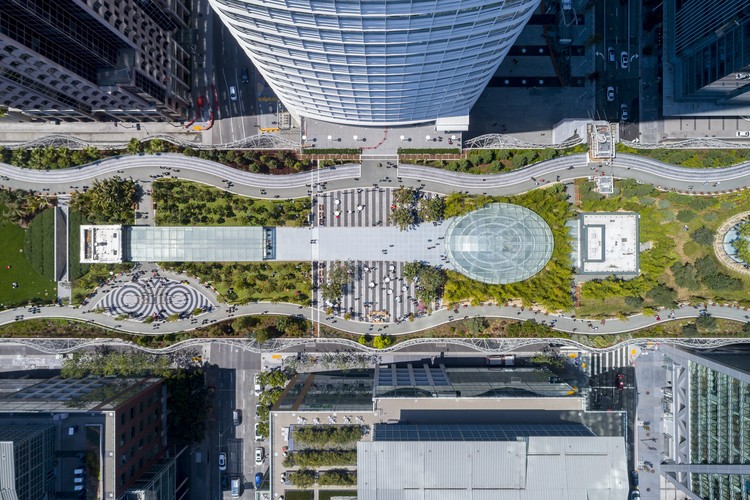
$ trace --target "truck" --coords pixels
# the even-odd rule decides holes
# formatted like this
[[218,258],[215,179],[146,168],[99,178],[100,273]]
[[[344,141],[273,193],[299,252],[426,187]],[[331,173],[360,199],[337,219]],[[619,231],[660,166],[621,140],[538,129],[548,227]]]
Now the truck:
[[509,355],[501,354],[499,355],[492,355],[486,357],[486,365],[491,367],[508,366],[514,366],[514,355]]

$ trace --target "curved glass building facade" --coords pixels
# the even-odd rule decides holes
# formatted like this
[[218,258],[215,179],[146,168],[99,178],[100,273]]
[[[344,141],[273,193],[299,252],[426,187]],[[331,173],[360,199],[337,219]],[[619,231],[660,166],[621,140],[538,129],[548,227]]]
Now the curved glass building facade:
[[343,124],[369,126],[401,125],[440,120],[450,122],[459,117],[466,117],[536,7],[540,0],[263,0],[208,0],[267,82],[292,114]]
[[496,203],[457,218],[453,220],[446,233],[446,245],[447,255],[456,270],[477,281],[493,284],[507,284],[522,281],[533,276],[543,269],[551,257],[554,245],[553,234],[548,224],[539,215],[525,207],[511,204]]

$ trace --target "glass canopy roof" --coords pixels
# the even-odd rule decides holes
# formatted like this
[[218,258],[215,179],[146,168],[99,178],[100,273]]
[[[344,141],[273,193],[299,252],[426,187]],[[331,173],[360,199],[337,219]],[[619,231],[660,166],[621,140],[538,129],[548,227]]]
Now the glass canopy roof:
[[455,219],[448,229],[446,239],[447,253],[456,270],[471,278],[485,283],[498,284],[507,284],[525,280],[539,272],[547,263],[551,257],[554,244],[553,236],[550,228],[542,218],[534,212],[524,207],[512,204],[496,203],[470,213]]

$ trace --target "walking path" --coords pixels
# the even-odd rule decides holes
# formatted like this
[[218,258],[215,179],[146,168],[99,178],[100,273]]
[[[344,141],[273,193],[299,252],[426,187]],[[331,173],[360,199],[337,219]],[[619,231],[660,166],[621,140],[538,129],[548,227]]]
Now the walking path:
[[[247,173],[204,160],[171,154],[111,158],[76,168],[48,171],[31,170],[0,164],[0,181],[3,187],[41,191],[45,187],[52,193],[67,193],[91,184],[94,180],[117,176],[130,177],[145,185],[160,177],[173,177],[207,184],[242,195],[271,198],[307,197],[314,189],[319,192],[374,186],[395,187],[402,184],[444,194],[459,190],[471,193],[485,193],[493,195],[512,195],[533,189],[540,180],[543,184],[596,175],[583,154],[558,158],[509,173],[483,176],[410,165],[395,167],[368,165],[363,169],[356,165],[327,168],[319,171],[319,180],[309,173],[274,176]],[[457,310],[443,309],[415,320],[389,324],[376,324],[333,317],[320,318],[320,323],[355,334],[383,332],[396,335],[416,332],[442,324],[474,316],[543,321],[555,330],[583,334],[611,334],[632,332],[664,321],[699,317],[699,308],[688,307],[678,308],[673,313],[661,312],[658,318],[638,315],[626,320],[590,321],[567,317],[546,316],[542,312],[503,306],[468,306]],[[93,322],[103,326],[137,334],[161,334],[189,330],[233,316],[267,314],[312,316],[310,308],[287,303],[256,303],[240,306],[220,305],[200,316],[200,324],[185,321],[145,323],[99,314],[91,316],[93,304],[81,308],[48,306],[35,309],[31,314],[23,308],[0,312],[0,324],[31,318],[67,318]],[[697,194],[707,194],[743,189],[750,184],[750,162],[724,169],[690,169],[677,167],[634,155],[620,155],[611,166],[604,167],[607,175],[632,178],[667,189]],[[713,317],[742,321],[748,320],[747,312],[738,308],[710,305],[706,309]],[[179,281],[186,280],[216,304],[222,303],[216,295],[195,280],[159,270],[160,275]]]

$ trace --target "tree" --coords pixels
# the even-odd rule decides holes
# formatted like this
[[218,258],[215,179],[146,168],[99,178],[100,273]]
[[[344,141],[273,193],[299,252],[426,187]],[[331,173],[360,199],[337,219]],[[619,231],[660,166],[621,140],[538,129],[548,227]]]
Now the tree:
[[259,319],[251,316],[243,316],[237,318],[233,320],[232,325],[233,330],[238,333],[245,332],[258,325],[259,323]]
[[677,292],[665,285],[660,284],[646,292],[646,297],[652,300],[656,306],[667,308],[676,306]]
[[392,343],[392,339],[389,335],[381,334],[374,338],[372,344],[374,348],[379,349],[383,349],[389,347]]
[[406,280],[411,281],[417,278],[417,284],[416,295],[418,299],[424,302],[431,302],[441,297],[447,278],[444,270],[429,266],[423,263],[414,261],[416,262],[405,263],[403,271],[403,275]]
[[136,201],[137,187],[133,179],[123,179],[118,176],[103,180],[95,180],[92,186],[88,191],[75,193],[71,200],[71,206],[75,209],[81,211],[85,218],[97,224],[125,224],[132,223],[134,219],[134,213],[133,206]]
[[710,246],[713,244],[714,236],[714,232],[706,227],[702,226],[691,234],[692,239],[697,243],[704,246]]
[[402,186],[401,187],[393,191],[393,199],[396,204],[411,206],[414,202],[416,197],[416,191],[410,188]]
[[322,297],[327,301],[335,304],[340,301],[344,291],[344,287],[348,285],[352,279],[352,272],[350,264],[347,262],[336,261],[330,265],[327,275],[327,281],[320,288]]
[[419,201],[418,214],[420,219],[424,221],[438,221],[443,220],[445,212],[445,200],[439,196],[433,196],[429,198],[421,198]]
[[402,230],[408,229],[415,225],[417,221],[416,214],[413,208],[409,207],[400,207],[392,210],[389,216],[390,221],[397,225]]
[[695,323],[699,330],[705,332],[710,332],[715,330],[717,326],[717,321],[714,317],[709,314],[705,314],[697,318]]
[[483,317],[473,317],[463,322],[467,332],[471,335],[475,337],[480,335],[484,333],[486,329],[489,325],[488,321]]

